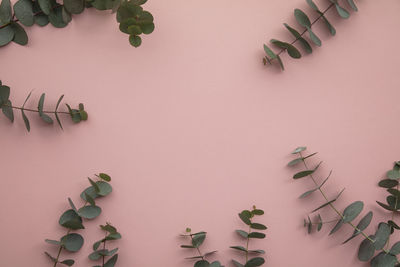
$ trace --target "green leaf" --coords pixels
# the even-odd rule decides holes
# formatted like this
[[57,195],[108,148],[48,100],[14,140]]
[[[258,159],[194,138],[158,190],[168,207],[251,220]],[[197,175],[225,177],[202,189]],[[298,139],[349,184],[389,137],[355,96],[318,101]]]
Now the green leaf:
[[205,233],[202,233],[198,234],[194,234],[192,237],[192,245],[196,248],[197,248],[202,245],[202,244],[204,241],[206,237],[206,234]]
[[41,15],[37,15],[34,17],[35,21],[36,24],[42,27],[47,25],[49,22],[49,18],[48,16],[44,14],[39,14]]
[[103,173],[101,173],[97,176],[100,178],[104,180],[105,181],[110,182],[111,181],[111,177],[107,174]]
[[208,261],[204,260],[199,260],[201,261],[197,261],[194,265],[194,267],[209,267],[209,265],[210,265]]
[[292,152],[290,153],[294,154],[297,154],[301,152],[306,150],[307,149],[304,145],[303,147],[298,147]]
[[259,223],[252,223],[250,226],[252,229],[265,230],[268,228],[264,225]]
[[295,38],[300,41],[300,42],[307,53],[312,53],[312,48],[308,41],[304,39],[298,31],[288,25],[289,24],[284,23],[284,25]]
[[249,225],[251,224],[250,217],[251,219],[251,215],[250,211],[246,210],[242,211],[242,212],[238,214],[240,219],[246,224]]
[[2,111],[5,116],[12,122],[14,122],[14,115],[11,101],[9,100],[7,101],[6,101],[4,105],[2,107]]
[[397,180],[400,178],[400,171],[395,170],[391,170],[387,172],[387,177],[388,179]]
[[134,35],[130,35],[129,37],[129,41],[131,45],[135,47],[139,47],[141,44],[142,40],[140,36]]
[[100,228],[103,230],[108,232],[109,233],[117,233],[117,229],[113,226],[108,223],[105,224],[107,225],[100,225]]
[[266,261],[262,258],[260,257],[257,257],[253,258],[246,262],[247,263],[243,266],[246,267],[255,267],[263,265],[265,262]]
[[116,254],[108,260],[104,265],[104,267],[114,267],[116,263],[118,258],[118,254]]
[[294,166],[298,164],[303,161],[303,158],[298,158],[293,160],[288,163],[288,166]]
[[242,230],[236,230],[236,234],[237,233],[244,238],[248,238],[248,233]]
[[318,218],[319,220],[317,225],[317,229],[318,233],[322,228],[323,224],[322,218],[320,214],[318,214]]
[[273,59],[277,58],[277,56],[265,43],[264,46],[264,50],[269,57]]
[[362,201],[357,201],[353,203],[346,207],[343,213],[343,219],[344,223],[346,223],[350,222],[356,218],[361,212],[363,210],[364,204]]
[[90,205],[94,206],[95,204],[95,202],[93,198],[85,192],[85,196],[86,200]]
[[119,233],[112,233],[108,235],[108,237],[107,235],[105,239],[108,240],[116,240],[121,239],[121,234]]
[[322,16],[322,18],[325,23],[325,24],[330,32],[332,36],[336,35],[336,30],[333,26],[325,16]]
[[69,266],[72,266],[75,262],[75,261],[71,259],[66,259],[68,260],[64,260],[59,263]]
[[383,179],[385,180],[381,180],[378,184],[379,187],[387,188],[391,188],[396,186],[400,184],[398,182],[397,180],[387,179]]
[[396,211],[396,209],[389,206],[381,202],[377,201],[376,200],[377,204],[378,204],[383,208],[390,211]]
[[[51,11],[52,7],[51,1],[49,0],[38,0],[38,5],[39,3],[40,8],[43,12],[44,14],[49,15]],[[65,5],[65,2],[64,3]]]
[[395,255],[396,255],[400,254],[400,241],[399,241],[394,244],[393,245],[390,250],[390,254]]
[[76,212],[77,212],[77,210],[73,202],[69,197],[68,199],[69,203],[72,209]]
[[11,4],[10,0],[2,0],[0,6],[0,21],[2,24],[6,24],[10,22],[12,18],[12,11]]
[[48,256],[53,262],[57,262],[57,259],[49,254],[48,252],[44,252],[46,256]]
[[63,129],[61,122],[59,118],[58,113],[57,111],[60,104],[64,96],[65,95],[61,95],[57,102],[55,110],[55,116],[59,126],[60,126],[61,129]]
[[80,250],[83,245],[84,241],[83,237],[79,234],[75,233],[71,233],[66,235],[61,238],[61,242],[66,250],[72,252],[76,252]]
[[323,208],[331,204],[337,200],[338,199],[334,199],[332,200],[331,200],[321,205],[312,211],[311,213],[318,211],[318,210]]
[[260,209],[256,209],[254,206],[254,208],[251,212],[252,215],[255,215],[259,216],[264,215],[264,211]]
[[155,27],[154,23],[152,22],[148,22],[150,23],[145,23],[141,25],[141,28],[144,34],[150,34],[154,31]]
[[281,68],[281,70],[284,70],[285,69],[281,58],[278,54],[277,57],[277,59],[279,64]]
[[271,39],[270,42],[275,45],[283,49],[286,49],[288,53],[292,58],[297,58],[295,59],[301,58],[301,54],[296,47],[289,43],[280,41],[275,39]]
[[15,34],[13,29],[10,25],[0,29],[0,47],[9,44],[13,39]]
[[308,234],[310,234],[312,231],[312,223],[310,218],[308,215],[308,223],[305,222],[305,224],[307,227]]
[[396,263],[398,263],[397,258],[394,256],[390,254],[386,254],[385,252],[380,252],[379,254],[374,257],[371,261],[371,267],[391,267],[396,266]]
[[347,0],[347,1],[352,9],[357,12],[358,10],[357,6],[356,5],[353,0]]
[[72,209],[70,209],[68,210],[62,214],[59,220],[59,224],[67,228],[74,230],[80,229],[84,229],[84,227],[82,224],[82,218]]
[[84,3],[84,1],[80,0],[65,0],[63,1],[65,9],[68,11],[72,14],[79,14],[83,12],[85,8]]
[[344,223],[342,219],[341,218],[330,232],[329,235],[331,235],[340,229]]
[[77,213],[78,213],[78,215],[84,218],[89,219],[93,219],[100,215],[101,213],[101,209],[100,207],[91,205],[92,206],[85,206],[79,209]]
[[223,267],[219,261],[215,261],[213,262],[208,266],[211,267]]
[[3,85],[1,85],[1,80],[0,83],[0,108],[4,101],[5,102],[9,100],[10,92],[10,87]]
[[311,0],[306,0],[306,1],[310,7],[316,11],[320,11],[319,10],[315,3]]
[[390,235],[391,230],[389,225],[385,223],[379,223],[378,229],[377,230],[375,234],[375,239],[374,246],[376,250],[382,250],[385,245]]
[[[392,188],[387,189],[388,192],[395,197],[400,198],[400,191],[396,189]],[[396,202],[396,200],[393,201]]]
[[306,177],[314,173],[316,171],[314,170],[305,170],[307,171],[302,171],[298,173],[296,173],[293,177],[293,179],[297,179],[301,178]]
[[252,232],[248,234],[248,238],[252,238],[261,239],[265,238],[266,235],[264,233],[256,232]]
[[318,190],[318,188],[314,188],[314,189],[307,191],[298,197],[300,198],[304,198],[308,196],[317,190]]
[[51,11],[48,17],[49,20],[52,25],[57,28],[63,28],[67,26],[69,24],[65,22],[63,18],[62,11],[63,7],[62,6],[58,6]]
[[237,267],[244,267],[244,265],[234,260],[232,260],[233,264]]
[[339,16],[345,19],[346,19],[350,17],[350,13],[345,9],[338,4],[337,5],[337,1],[335,4],[337,12],[338,12]]
[[10,25],[13,29],[14,33],[13,43],[14,42],[21,45],[26,45],[28,42],[28,37],[23,27],[21,26],[17,23],[13,23]]
[[18,0],[14,5],[14,11],[15,15],[17,18],[23,25],[28,26],[32,26],[34,23],[34,16],[32,2],[29,0]]
[[70,12],[67,9],[66,11],[65,5],[62,9],[62,20],[67,24],[72,21],[72,17]]
[[96,192],[95,188],[92,186],[91,186],[87,188],[81,193],[80,197],[85,201],[88,201],[89,202],[87,198],[86,199],[86,195],[89,195],[92,199],[96,199],[96,198],[100,197]]
[[320,46],[322,45],[322,43],[320,39],[318,37],[311,29],[312,28],[307,28],[308,33],[309,31],[310,39],[312,40],[315,45]]
[[182,245],[179,247],[184,248],[191,248],[189,249],[194,248],[196,248],[194,246],[190,245]]
[[92,180],[92,179],[88,177],[88,179],[90,183],[94,188],[97,194],[98,193],[100,192],[100,189],[97,183]]
[[21,112],[26,128],[28,131],[29,133],[30,131],[30,124],[29,120],[25,114],[24,112],[24,108],[27,101],[30,97],[32,92],[30,92],[24,102],[22,107]]
[[309,28],[311,27],[311,23],[308,17],[303,11],[299,9],[295,9],[294,11],[294,15],[296,19],[296,20],[300,25],[304,27]]
[[53,121],[48,115],[43,112],[44,103],[45,99],[45,93],[43,93],[40,98],[39,100],[38,107],[39,115],[41,119],[45,122],[52,125]]
[[[374,244],[368,239],[364,239],[360,245],[358,253],[358,259],[361,261],[367,262],[368,261],[374,256],[375,250]],[[373,241],[375,237],[372,235],[371,235],[368,237],[371,238]]]
[[112,192],[112,188],[111,185],[110,185],[106,182],[101,181],[97,181],[96,183],[99,188],[99,192],[97,194],[101,196],[105,196],[111,193]]
[[241,251],[246,252],[248,251],[243,247],[241,246],[231,246],[230,248]]
[[61,244],[61,242],[56,240],[45,239],[45,242],[49,244],[60,246]]

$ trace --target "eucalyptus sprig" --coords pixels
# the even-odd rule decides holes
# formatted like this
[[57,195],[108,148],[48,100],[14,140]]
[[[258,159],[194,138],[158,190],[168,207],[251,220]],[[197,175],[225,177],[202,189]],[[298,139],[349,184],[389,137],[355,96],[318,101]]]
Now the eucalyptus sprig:
[[[117,230],[115,227],[108,223],[105,224],[107,225],[100,225],[100,227],[104,232],[105,230],[105,237],[102,239],[98,241],[93,244],[93,248],[94,252],[93,252],[89,255],[89,259],[95,261],[102,260],[102,264],[101,267],[114,267],[116,263],[118,258],[118,254],[115,253],[118,251],[118,247],[111,250],[106,249],[106,242],[109,241],[121,239],[121,235]],[[112,257],[110,258],[109,258],[106,262],[106,257]],[[103,244],[102,248],[99,249],[100,246],[101,248],[101,244]],[[96,265],[96,267],[100,267],[100,265]]]
[[94,8],[100,10],[111,10],[114,14],[116,11],[116,18],[118,23],[120,23],[120,30],[129,35],[129,41],[132,46],[137,47],[141,45],[141,34],[149,34],[153,32],[154,28],[153,17],[150,12],[143,10],[142,6],[148,0],[63,0],[61,4],[53,0],[19,0],[12,6],[10,0],[1,0],[0,9],[0,46],[4,46],[12,42],[25,46],[28,42],[28,36],[23,26],[28,27],[36,24],[40,26],[45,26],[50,23],[57,28],[62,28],[67,26],[72,19],[73,15],[80,14],[87,8]]
[[[358,258],[362,261],[367,261],[371,260],[371,266],[376,267],[393,267],[399,263],[394,255],[394,253],[384,247],[389,238],[391,228],[389,224],[383,222],[378,225],[377,229],[373,235],[366,234],[365,231],[371,223],[373,215],[372,211],[368,212],[356,226],[353,222],[362,212],[364,205],[362,201],[358,201],[354,202],[345,208],[342,213],[334,204],[341,193],[336,197],[329,199],[322,186],[326,183],[330,176],[330,175],[319,184],[314,176],[314,175],[321,163],[320,163],[315,167],[310,169],[307,163],[307,159],[315,155],[315,152],[305,157],[303,154],[307,147],[298,147],[291,153],[298,157],[287,164],[290,166],[295,166],[302,163],[306,169],[297,173],[292,177],[295,179],[299,179],[309,177],[315,185],[315,187],[307,191],[299,197],[302,198],[309,196],[315,192],[319,192],[323,197],[325,202],[312,211],[311,214],[325,207],[330,207],[336,214],[338,218],[336,224],[331,230],[329,234],[331,235],[337,231],[345,224],[351,226],[354,230],[353,234],[346,240],[342,243],[345,243],[351,240],[357,236],[361,235],[365,238],[361,243],[358,252]],[[313,224],[308,215],[308,222],[305,223],[309,233],[311,233]],[[400,253],[400,244],[398,244],[395,251],[396,253]],[[322,221],[320,214],[319,217],[319,221]],[[379,253],[374,257],[374,256],[377,251]]]
[[60,104],[63,99],[64,95],[61,96],[58,100],[54,111],[48,111],[44,110],[45,93],[42,94],[39,100],[38,104],[37,109],[32,109],[24,108],[27,102],[31,95],[31,93],[29,93],[22,106],[14,106],[9,98],[10,98],[10,87],[2,84],[0,80],[0,107],[4,115],[12,122],[14,122],[14,109],[20,110],[26,128],[29,132],[31,128],[29,120],[24,111],[31,112],[36,112],[43,121],[48,124],[53,124],[53,119],[47,114],[53,114],[55,117],[57,122],[61,129],[63,129],[59,115],[60,114],[65,114],[70,115],[73,122],[77,123],[88,119],[88,113],[84,110],[84,106],[81,102],[79,105],[79,109],[72,109],[67,103],[68,112],[58,110]]
[[[297,59],[301,58],[302,56],[301,52],[293,45],[298,42],[299,42],[307,53],[312,53],[313,49],[308,40],[305,39],[305,35],[308,34],[310,39],[315,46],[321,47],[322,42],[312,29],[314,24],[323,19],[327,29],[333,37],[336,33],[336,30],[325,16],[327,12],[335,7],[337,12],[340,17],[346,19],[350,17],[350,12],[339,4],[338,0],[329,0],[330,4],[325,10],[321,11],[315,3],[311,0],[306,0],[307,3],[319,16],[312,22],[306,14],[300,9],[295,9],[294,12],[295,19],[302,28],[301,33],[292,27],[285,23],[284,24],[285,28],[296,38],[290,43],[274,39],[270,39],[270,43],[281,49],[277,52],[274,52],[268,45],[264,44],[264,50],[267,54],[263,58],[264,65],[269,64],[271,65],[274,60],[278,61],[281,69],[284,70],[284,65],[280,55],[286,51],[287,51],[290,57]],[[348,5],[355,11],[359,11],[353,0],[347,0]]]
[[85,203],[78,209],[70,198],[67,199],[72,209],[69,209],[62,214],[59,220],[59,224],[63,227],[68,229],[66,234],[58,240],[47,239],[44,241],[52,245],[58,246],[58,252],[56,256],[52,256],[49,252],[45,252],[49,259],[54,263],[53,267],[55,267],[60,264],[71,266],[76,262],[72,259],[61,260],[60,257],[63,250],[71,252],[76,252],[80,250],[84,242],[84,238],[78,233],[74,233],[72,232],[85,228],[83,224],[83,219],[91,220],[97,217],[101,214],[101,208],[95,204],[95,199],[106,196],[112,192],[112,188],[109,183],[111,180],[110,176],[104,173],[100,173],[97,177],[97,182],[88,177],[88,179],[91,185],[82,192],[80,196]]
[[258,250],[252,250],[249,248],[250,240],[253,239],[264,239],[266,234],[256,231],[252,231],[252,229],[261,230],[266,230],[267,228],[264,224],[258,223],[253,222],[254,217],[263,215],[264,211],[253,206],[253,210],[244,210],[238,214],[240,219],[248,226],[248,231],[240,230],[236,230],[239,236],[240,236],[246,240],[246,244],[245,247],[241,246],[231,246],[232,249],[239,251],[244,252],[245,256],[245,260],[244,264],[240,263],[236,260],[232,260],[236,267],[254,267],[263,265],[265,262],[264,258],[259,256],[251,258],[248,257],[252,254],[260,255],[265,254],[265,250],[256,249]]
[[191,257],[186,258],[186,259],[195,260],[194,267],[223,267],[219,261],[215,261],[211,263],[207,260],[207,257],[217,252],[218,251],[214,251],[208,252],[203,254],[200,249],[200,247],[204,242],[206,238],[207,233],[202,231],[200,232],[192,233],[192,232],[191,228],[186,228],[185,234],[180,235],[180,236],[188,238],[190,238],[190,244],[188,245],[181,245],[181,248],[190,249],[192,249],[196,251],[198,255]]

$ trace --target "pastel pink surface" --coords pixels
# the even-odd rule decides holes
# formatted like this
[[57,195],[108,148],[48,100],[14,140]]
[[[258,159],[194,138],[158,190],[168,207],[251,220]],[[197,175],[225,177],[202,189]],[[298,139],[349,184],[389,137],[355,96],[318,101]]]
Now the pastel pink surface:
[[[307,145],[324,163],[320,171],[321,176],[335,169],[326,190],[332,195],[346,187],[338,206],[343,208],[352,201],[361,200],[375,213],[374,224],[385,215],[374,202],[385,198],[384,191],[376,186],[377,182],[399,157],[400,108],[398,34],[400,21],[398,0],[374,1],[357,1],[360,11],[346,20],[338,19],[334,12],[327,14],[337,29],[337,36],[331,38],[320,25],[316,30],[324,45],[298,61],[283,55],[287,70],[283,72],[262,66],[262,44],[271,38],[292,39],[281,23],[295,24],[292,14],[295,7],[310,11],[304,0],[237,1],[152,0],[144,6],[155,15],[156,31],[145,38],[138,50],[129,45],[126,36],[119,32],[113,15],[92,10],[76,17],[66,29],[32,27],[28,31],[30,42],[25,48],[14,44],[0,49],[2,82],[12,88],[11,96],[15,104],[21,105],[30,90],[34,90],[29,106],[34,107],[41,93],[46,92],[48,108],[53,106],[61,93],[70,104],[85,103],[90,120],[75,126],[67,122],[63,130],[46,126],[32,115],[32,131],[28,135],[18,112],[14,125],[0,115],[2,184],[0,188],[1,266],[51,266],[43,251],[55,252],[54,248],[44,243],[44,238],[60,238],[66,231],[56,223],[62,212],[68,208],[67,196],[80,203],[79,194],[88,184],[86,177],[99,172],[107,172],[112,176],[113,194],[99,202],[104,211],[98,219],[86,223],[85,245],[80,253],[72,255],[77,261],[76,266],[92,266],[87,256],[91,251],[91,244],[103,234],[96,226],[108,220],[117,226],[124,238],[114,244],[120,248],[119,266],[161,267],[193,266],[182,258],[192,255],[178,247],[184,241],[177,237],[187,226],[209,232],[205,248],[219,251],[216,258],[231,267],[230,258],[241,258],[227,248],[242,243],[233,230],[242,227],[236,213],[255,204],[267,212],[260,221],[269,226],[266,240],[254,242],[254,248],[266,249],[267,266],[368,266],[355,259],[360,239],[340,245],[353,230],[345,227],[334,237],[328,235],[328,228],[317,234],[308,236],[302,227],[303,217],[323,200],[318,194],[302,202],[297,196],[311,187],[310,181],[292,181],[293,171],[286,167],[292,149],[299,145]],[[326,217],[334,217],[328,211]]]

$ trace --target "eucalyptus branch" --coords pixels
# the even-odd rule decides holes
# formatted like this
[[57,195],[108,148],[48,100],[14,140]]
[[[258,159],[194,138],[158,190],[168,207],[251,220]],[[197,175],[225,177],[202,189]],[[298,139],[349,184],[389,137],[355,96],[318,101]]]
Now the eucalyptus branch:
[[71,266],[76,262],[72,259],[60,260],[60,257],[63,250],[71,252],[76,252],[80,250],[84,243],[84,239],[79,233],[71,233],[71,231],[76,231],[85,228],[83,224],[83,218],[89,220],[96,218],[101,214],[101,208],[95,204],[95,199],[106,196],[112,192],[112,188],[109,183],[111,180],[110,176],[104,173],[95,176],[99,179],[94,182],[90,177],[88,179],[91,185],[82,192],[80,196],[84,201],[83,207],[77,209],[71,198],[67,198],[71,209],[69,209],[62,214],[59,220],[60,225],[68,229],[66,234],[59,240],[46,239],[45,242],[49,243],[49,244],[58,246],[58,252],[56,258],[47,252],[44,252],[53,263],[53,267],[56,267],[59,263],[64,265]]
[[79,109],[73,109],[67,104],[68,111],[59,111],[58,109],[60,104],[63,99],[64,95],[62,95],[58,100],[54,111],[44,110],[45,94],[43,93],[40,98],[38,104],[37,109],[33,109],[25,108],[26,103],[30,97],[32,92],[29,93],[22,106],[14,106],[9,98],[10,96],[10,87],[3,85],[0,80],[0,107],[4,115],[13,123],[14,121],[14,114],[13,109],[20,110],[26,128],[29,132],[31,128],[29,120],[25,113],[25,111],[33,112],[38,113],[40,118],[47,124],[53,124],[53,120],[48,114],[54,114],[57,122],[61,129],[63,129],[59,114],[69,114],[73,122],[78,123],[82,121],[86,121],[88,118],[88,113],[84,110],[84,106],[81,102],[79,105]]
[[25,46],[28,42],[28,36],[23,26],[29,27],[34,25],[45,26],[50,23],[57,28],[64,28],[71,22],[72,16],[82,13],[87,8],[94,8],[98,10],[111,10],[114,14],[116,11],[116,18],[119,24],[119,28],[121,32],[128,34],[130,44],[135,47],[140,46],[142,41],[140,35],[145,34],[151,34],[154,30],[154,19],[150,12],[143,10],[142,6],[148,0],[63,0],[62,4],[58,3],[54,0],[19,0],[12,6],[10,0],[1,0],[0,9],[0,46],[4,46],[12,42]]
[[265,251],[260,249],[256,250],[250,250],[249,247],[250,240],[255,238],[258,239],[264,239],[266,234],[256,231],[252,231],[252,229],[262,230],[266,230],[268,228],[264,225],[259,223],[253,223],[253,218],[256,216],[260,216],[264,214],[264,211],[253,206],[253,210],[244,210],[239,214],[239,218],[248,226],[248,232],[241,230],[236,230],[236,232],[240,236],[246,240],[246,247],[240,246],[231,246],[230,248],[240,251],[245,253],[245,263],[243,264],[235,260],[232,260],[236,267],[260,266],[264,264],[265,262],[264,258],[259,256],[249,259],[249,254],[254,254],[258,255],[265,254]]
[[182,237],[189,237],[190,239],[190,244],[188,245],[181,245],[181,248],[190,249],[195,249],[198,255],[199,256],[194,256],[186,258],[187,259],[192,260],[196,260],[195,264],[194,262],[194,267],[223,267],[219,261],[215,261],[211,263],[206,259],[207,257],[212,255],[218,251],[214,251],[208,252],[204,254],[201,252],[200,247],[204,242],[206,238],[206,232],[200,231],[202,232],[192,233],[192,232],[191,228],[186,228],[185,234],[179,235]]
[[[319,185],[313,175],[321,164],[320,162],[315,168],[311,169],[307,165],[306,160],[317,153],[314,153],[308,156],[304,157],[302,152],[306,150],[306,147],[298,147],[291,153],[299,156],[297,158],[288,163],[289,166],[294,166],[302,162],[306,170],[296,173],[293,177],[294,179],[298,179],[306,177],[310,177],[317,188],[312,189],[301,195],[306,197],[316,191],[320,192],[326,202],[311,212],[314,212],[328,206],[340,217],[337,223],[329,233],[332,234],[339,230],[343,224],[349,224],[354,230],[353,235],[342,243],[345,243],[357,236],[361,234],[364,238],[359,248],[358,255],[359,260],[364,261],[368,261],[372,259],[371,264],[373,266],[385,267],[394,266],[399,263],[393,252],[387,250],[384,247],[388,240],[390,233],[390,225],[385,223],[380,223],[374,235],[368,235],[363,231],[370,225],[373,215],[371,211],[366,214],[359,222],[356,227],[352,221],[355,219],[361,214],[364,206],[363,202],[357,201],[346,207],[342,213],[333,203],[339,198],[337,197],[332,200],[329,200],[326,194],[322,189],[322,187],[330,176],[330,175]],[[312,225],[308,216],[308,231],[310,234]],[[374,257],[376,251],[380,252]],[[383,260],[386,264],[386,265],[382,265]],[[399,245],[399,254],[400,252],[400,243]],[[387,265],[388,262],[392,264]]]
[[[118,254],[115,253],[119,250],[117,248],[110,250],[106,249],[106,242],[108,241],[117,240],[121,239],[121,235],[117,230],[115,227],[108,223],[105,224],[107,225],[100,225],[100,227],[104,232],[105,230],[105,237],[102,239],[98,241],[93,244],[93,248],[94,252],[93,252],[89,255],[89,259],[96,261],[100,259],[102,260],[102,267],[114,267],[118,259]],[[100,249],[99,248],[102,243],[104,248]],[[106,261],[105,262],[106,257],[111,257]]]
[[[328,0],[332,3],[324,10],[322,12],[312,0],[306,0],[307,4],[318,14],[317,18],[311,22],[308,16],[300,9],[295,9],[294,14],[296,21],[304,28],[301,33],[292,27],[285,23],[284,24],[285,28],[296,38],[289,43],[274,39],[269,42],[281,49],[277,52],[274,52],[268,45],[264,44],[264,50],[267,54],[263,58],[264,65],[268,64],[272,65],[273,61],[277,60],[282,70],[284,70],[283,62],[280,55],[286,51],[287,51],[290,57],[297,59],[301,58],[302,56],[301,52],[294,46],[295,43],[300,42],[307,53],[312,53],[313,51],[312,47],[308,41],[304,37],[307,32],[311,41],[318,47],[322,45],[320,38],[313,32],[312,27],[316,23],[322,19],[331,35],[336,35],[336,30],[325,16],[326,13],[334,7],[336,7],[337,12],[340,17],[346,19],[350,17],[350,13],[338,3],[338,0]],[[359,11],[353,0],[347,0],[347,2],[354,11]]]

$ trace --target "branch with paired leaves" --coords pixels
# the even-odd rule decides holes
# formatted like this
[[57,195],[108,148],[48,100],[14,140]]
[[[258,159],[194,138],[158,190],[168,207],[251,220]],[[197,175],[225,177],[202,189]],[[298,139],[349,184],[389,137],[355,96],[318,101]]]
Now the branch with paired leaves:
[[265,254],[265,250],[256,249],[258,250],[252,250],[249,248],[250,240],[253,239],[264,239],[266,234],[256,231],[252,231],[252,229],[261,230],[266,230],[267,228],[265,225],[258,223],[253,222],[254,217],[263,215],[264,211],[253,206],[253,210],[244,210],[239,214],[239,218],[248,226],[248,231],[240,230],[235,230],[239,235],[247,241],[245,247],[241,246],[231,246],[231,248],[238,251],[244,252],[245,256],[245,260],[244,264],[240,263],[236,260],[232,260],[232,261],[236,267],[255,267],[263,265],[265,262],[264,258],[259,256],[250,258],[249,256],[252,254],[260,255]]
[[[362,212],[364,205],[362,201],[356,201],[345,208],[342,212],[334,205],[340,194],[336,197],[330,200],[323,189],[323,186],[329,178],[331,173],[319,184],[314,176],[321,163],[320,163],[315,167],[310,169],[306,161],[316,153],[311,154],[307,156],[302,156],[307,147],[298,147],[291,153],[298,157],[287,164],[290,166],[295,166],[301,164],[304,166],[305,170],[296,173],[293,177],[295,179],[299,179],[309,177],[315,185],[314,189],[309,190],[301,195],[300,199],[309,196],[315,192],[319,192],[323,197],[325,202],[310,213],[313,213],[325,207],[330,207],[337,215],[337,223],[331,230],[329,234],[330,235],[336,232],[345,224],[351,226],[354,230],[353,234],[343,242],[343,244],[362,234],[364,238],[359,247],[358,254],[358,259],[361,261],[371,261],[371,267],[394,267],[399,263],[393,252],[385,248],[390,235],[391,227],[388,223],[380,222],[374,234],[370,235],[366,234],[365,231],[371,223],[373,215],[372,211],[368,212],[356,225],[353,222]],[[310,218],[308,215],[308,220],[305,224],[310,234],[312,231],[312,226],[316,223],[312,223]],[[317,224],[319,228],[323,226],[319,223],[323,220],[319,214]],[[375,255],[377,251],[379,253]]]
[[[117,240],[121,239],[121,235],[114,226],[108,223],[105,225],[100,225],[100,227],[105,233],[105,237],[98,241],[93,244],[93,248],[94,252],[89,255],[89,259],[95,261],[101,260],[103,265],[96,265],[96,267],[114,267],[116,263],[118,258],[118,254],[116,254],[119,248],[115,248],[111,250],[106,249],[106,242],[109,241]],[[106,262],[106,257],[112,257],[107,260]]]
[[59,115],[62,114],[70,115],[73,122],[78,123],[82,121],[86,121],[88,118],[88,113],[84,110],[84,106],[81,102],[79,105],[79,109],[72,109],[67,103],[68,112],[58,110],[60,104],[63,99],[64,95],[61,96],[57,102],[56,106],[54,111],[48,111],[44,110],[45,94],[42,94],[39,100],[37,109],[31,109],[25,108],[25,105],[29,99],[32,93],[29,93],[22,106],[14,106],[9,98],[10,96],[10,87],[2,84],[0,80],[0,107],[4,115],[12,122],[14,122],[14,109],[20,110],[26,128],[29,132],[31,128],[29,119],[24,112],[36,112],[43,121],[48,124],[53,124],[53,119],[47,114],[53,114],[55,117],[57,122],[61,129],[63,129]]
[[111,10],[116,16],[120,31],[129,35],[129,41],[132,46],[139,47],[142,41],[140,35],[145,34],[151,34],[154,30],[154,19],[150,12],[143,10],[142,6],[148,0],[63,0],[62,4],[52,0],[19,0],[12,6],[10,0],[1,0],[0,9],[0,46],[4,46],[12,42],[25,46],[28,42],[28,36],[23,26],[28,27],[35,25],[44,26],[51,24],[57,28],[65,28],[71,21],[73,15],[80,14],[87,8],[94,8],[98,10]]
[[[330,5],[325,10],[321,11],[315,3],[311,0],[306,0],[307,3],[314,11],[318,13],[318,17],[312,22],[306,14],[300,9],[294,9],[294,15],[296,20],[302,28],[301,33],[292,27],[285,23],[284,24],[285,28],[296,38],[290,43],[274,39],[270,39],[270,43],[281,49],[277,52],[274,52],[268,45],[264,44],[264,50],[266,54],[263,59],[264,65],[272,65],[273,61],[277,61],[279,64],[281,69],[284,70],[284,65],[280,55],[286,51],[290,57],[297,59],[301,58],[302,56],[301,52],[293,45],[299,41],[307,54],[313,53],[313,49],[309,41],[305,39],[305,35],[307,34],[314,45],[319,47],[323,44],[318,36],[314,33],[312,28],[314,24],[321,20],[323,20],[330,34],[334,36],[336,34],[336,30],[325,16],[328,11],[335,8],[340,17],[346,19],[350,17],[350,13],[343,7],[339,4],[338,0],[330,0]],[[347,2],[354,11],[359,11],[353,0],[347,0]]]
[[207,260],[207,257],[217,252],[218,251],[214,251],[208,252],[203,254],[200,249],[200,247],[204,242],[206,238],[207,233],[202,231],[200,232],[192,233],[192,232],[191,228],[186,228],[186,233],[179,236],[183,237],[190,238],[190,244],[188,245],[181,245],[181,248],[190,249],[191,249],[195,250],[198,255],[191,257],[185,258],[191,260],[196,260],[195,264],[194,262],[194,267],[223,267],[219,261],[215,261],[211,263]]
[[83,224],[83,219],[91,220],[97,217],[101,214],[101,208],[95,204],[95,199],[106,196],[112,192],[112,188],[109,183],[111,180],[110,176],[104,173],[100,173],[97,177],[97,181],[93,181],[90,177],[88,179],[91,185],[82,192],[80,196],[85,203],[78,209],[69,197],[68,200],[71,208],[64,212],[59,219],[59,224],[63,227],[68,229],[66,234],[59,240],[46,239],[45,241],[48,243],[59,247],[57,255],[53,257],[49,252],[44,252],[53,263],[53,267],[55,267],[60,264],[71,266],[76,262],[72,259],[61,260],[60,257],[63,250],[70,252],[77,252],[83,247],[84,239],[79,233],[72,233],[72,231],[76,231],[85,228]]

